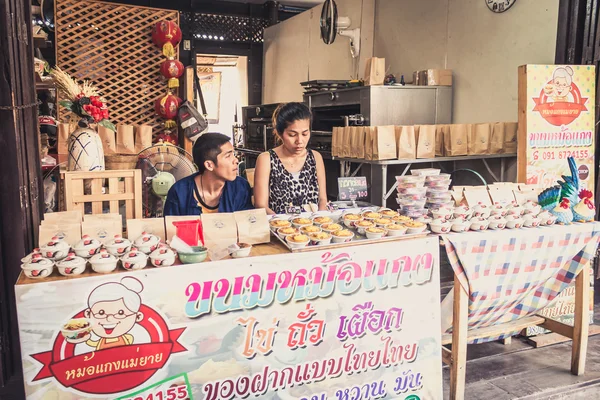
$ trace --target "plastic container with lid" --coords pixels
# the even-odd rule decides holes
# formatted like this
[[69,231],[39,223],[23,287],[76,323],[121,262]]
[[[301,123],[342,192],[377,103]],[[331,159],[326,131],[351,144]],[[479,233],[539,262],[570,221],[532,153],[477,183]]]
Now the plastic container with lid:
[[79,275],[85,271],[86,267],[86,260],[82,257],[77,256],[75,253],[69,253],[66,258],[56,263],[57,268],[60,274],[64,276],[68,276]]
[[89,258],[98,253],[101,247],[102,247],[102,243],[98,240],[89,236],[90,235],[84,235],[81,240],[77,243],[73,249],[76,255],[83,258]]
[[175,252],[166,245],[162,245],[152,252],[149,257],[152,265],[156,267],[162,267],[174,265],[176,256]]
[[53,261],[57,261],[67,257],[70,249],[70,245],[65,241],[57,236],[56,236],[51,239],[51,241],[40,247],[40,251],[43,256],[48,259]]
[[115,237],[106,243],[105,246],[109,253],[115,256],[119,257],[123,255],[130,250],[132,244],[131,241],[126,238],[122,238],[121,235],[115,235]]
[[111,254],[105,249],[102,249],[99,253],[94,255],[90,260],[91,265],[93,270],[98,273],[109,273],[115,270],[117,266],[118,258]]
[[39,254],[35,254],[37,255],[33,255],[30,261],[21,265],[21,267],[24,273],[27,278],[38,279],[44,278],[52,274],[54,263],[51,259],[44,258]]
[[134,245],[137,249],[146,254],[149,254],[157,248],[158,248],[161,239],[157,236],[146,232],[143,232],[141,236],[134,241]]

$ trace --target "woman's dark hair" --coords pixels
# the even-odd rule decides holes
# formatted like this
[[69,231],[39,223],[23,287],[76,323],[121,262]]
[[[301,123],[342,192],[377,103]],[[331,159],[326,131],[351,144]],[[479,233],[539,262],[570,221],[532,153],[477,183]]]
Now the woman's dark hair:
[[200,136],[195,142],[192,151],[194,162],[198,168],[200,174],[205,173],[205,167],[204,165],[205,161],[213,161],[217,166],[217,158],[221,151],[221,146],[230,141],[229,137],[223,134],[214,132],[209,132]]
[[283,103],[278,106],[273,115],[273,119],[272,123],[274,128],[274,132],[276,136],[280,135],[293,123],[300,120],[312,120],[312,114],[309,108],[304,103],[294,102]]

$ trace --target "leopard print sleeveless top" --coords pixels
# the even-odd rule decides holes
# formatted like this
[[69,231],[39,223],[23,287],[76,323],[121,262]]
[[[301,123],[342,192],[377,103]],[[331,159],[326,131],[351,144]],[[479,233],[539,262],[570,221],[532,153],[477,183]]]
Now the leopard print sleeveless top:
[[285,208],[291,204],[295,206],[301,206],[311,203],[318,204],[319,196],[319,187],[317,177],[316,162],[313,152],[309,150],[303,167],[298,176],[294,177],[285,167],[275,151],[272,149],[268,151],[270,155],[269,200],[269,208],[280,215],[286,212]]

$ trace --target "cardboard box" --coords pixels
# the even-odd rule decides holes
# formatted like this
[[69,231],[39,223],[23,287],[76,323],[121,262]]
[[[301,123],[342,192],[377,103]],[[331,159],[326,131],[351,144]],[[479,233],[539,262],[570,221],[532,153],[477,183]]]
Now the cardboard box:
[[452,70],[446,69],[430,69],[426,71],[426,85],[431,86],[452,86]]

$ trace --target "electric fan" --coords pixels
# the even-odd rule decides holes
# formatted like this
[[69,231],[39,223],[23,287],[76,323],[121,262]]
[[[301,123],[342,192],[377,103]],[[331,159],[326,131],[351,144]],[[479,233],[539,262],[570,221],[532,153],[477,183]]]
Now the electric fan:
[[352,57],[355,58],[359,57],[360,51],[360,28],[348,29],[351,24],[351,19],[347,17],[338,16],[337,6],[334,0],[326,0],[322,7],[320,22],[320,36],[324,43],[328,45],[334,43],[337,35],[348,37],[350,40],[350,49]]
[[179,147],[166,143],[158,143],[141,151],[138,155],[138,160],[136,168],[142,170],[143,182],[143,211],[146,218],[163,216],[163,208],[169,189],[179,180],[197,172],[197,169],[192,160],[192,156],[183,149]]

